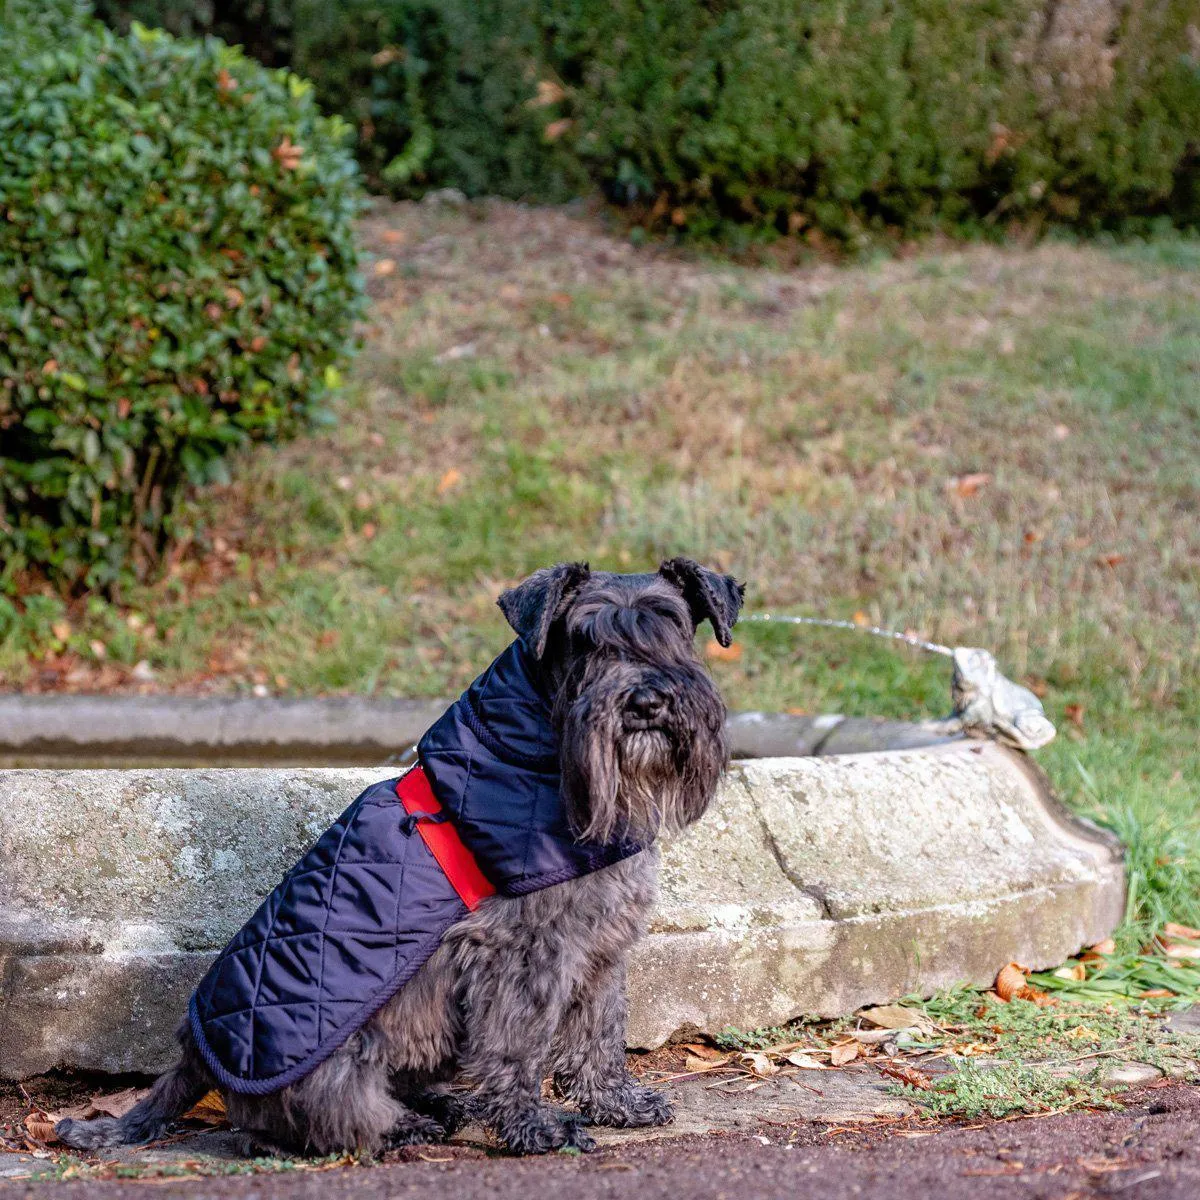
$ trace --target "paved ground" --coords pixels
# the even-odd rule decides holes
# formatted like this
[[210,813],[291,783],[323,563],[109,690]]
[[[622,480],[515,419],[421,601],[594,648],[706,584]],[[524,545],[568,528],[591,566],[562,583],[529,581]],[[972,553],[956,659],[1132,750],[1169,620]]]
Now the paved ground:
[[[1127,1109],[1117,1113],[1078,1113],[968,1125],[925,1120],[887,1090],[887,1080],[869,1063],[837,1071],[754,1083],[703,1076],[669,1084],[678,1106],[675,1125],[643,1134],[597,1130],[601,1146],[593,1155],[520,1160],[499,1154],[478,1129],[467,1129],[449,1146],[411,1148],[376,1166],[336,1164],[272,1174],[218,1174],[247,1170],[238,1135],[222,1130],[200,1131],[93,1165],[91,1178],[55,1182],[13,1177],[54,1167],[50,1159],[0,1153],[0,1200],[70,1200],[74,1198],[221,1197],[291,1200],[420,1196],[429,1200],[521,1200],[559,1192],[581,1200],[712,1200],[818,1196],[823,1200],[905,1200],[923,1196],[1052,1200],[1082,1200],[1086,1197],[1189,1200],[1200,1194],[1200,1089],[1164,1080],[1127,1095]],[[143,1178],[118,1178],[132,1170]]]
[[906,1118],[851,1127],[807,1122],[763,1126],[757,1135],[724,1133],[604,1146],[591,1156],[519,1160],[495,1157],[469,1146],[406,1151],[409,1161],[294,1174],[176,1181],[132,1182],[0,1183],[0,1197],[65,1200],[76,1198],[225,1197],[265,1200],[369,1200],[418,1196],[426,1200],[515,1200],[562,1193],[576,1200],[713,1200],[819,1196],[823,1200],[905,1200],[929,1197],[1018,1200],[1082,1200],[1086,1197],[1128,1197],[1137,1200],[1191,1200],[1200,1193],[1200,1151],[1195,1134],[1200,1113],[1200,1089],[1173,1084],[1139,1092],[1121,1113],[1073,1114],[932,1131]]

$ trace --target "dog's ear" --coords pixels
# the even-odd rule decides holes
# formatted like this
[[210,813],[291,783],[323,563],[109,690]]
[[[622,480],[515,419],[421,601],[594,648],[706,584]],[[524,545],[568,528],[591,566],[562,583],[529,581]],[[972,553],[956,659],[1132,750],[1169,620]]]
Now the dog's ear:
[[590,576],[590,567],[586,562],[563,563],[536,571],[514,588],[504,591],[498,598],[498,605],[514,631],[523,638],[539,660],[544,655],[550,629],[555,619],[561,615],[573,595]]
[[691,559],[681,557],[665,561],[659,566],[659,574],[680,590],[689,607],[696,628],[705,618],[711,622],[717,641],[725,648],[731,644],[733,628],[744,599],[745,585],[737,582],[732,576],[719,574],[702,566]]

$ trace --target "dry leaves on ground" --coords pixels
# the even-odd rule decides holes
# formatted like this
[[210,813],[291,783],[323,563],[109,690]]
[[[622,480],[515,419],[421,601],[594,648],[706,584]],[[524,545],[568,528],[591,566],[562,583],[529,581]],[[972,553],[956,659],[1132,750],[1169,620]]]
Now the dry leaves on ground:
[[30,1138],[35,1142],[49,1144],[59,1141],[54,1131],[57,1123],[64,1119],[90,1120],[105,1115],[116,1118],[124,1116],[147,1094],[149,1089],[128,1088],[114,1093],[96,1095],[84,1103],[53,1111],[34,1108],[25,1119],[25,1128]]
[[900,1005],[885,1005],[865,1009],[860,1013],[861,1018],[876,1027],[889,1030],[918,1029],[924,1032],[932,1031],[933,1025],[923,1012]]
[[1026,1000],[1042,1006],[1051,1006],[1058,1003],[1045,992],[1027,983],[1028,970],[1016,963],[1007,963],[997,974],[994,986],[996,993],[1003,1002],[1010,1002],[1014,999]]

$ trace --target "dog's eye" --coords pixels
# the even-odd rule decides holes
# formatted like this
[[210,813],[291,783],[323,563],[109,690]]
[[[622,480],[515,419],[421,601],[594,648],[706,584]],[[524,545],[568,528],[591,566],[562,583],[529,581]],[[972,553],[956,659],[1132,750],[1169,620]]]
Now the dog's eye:
[[577,655],[588,654],[596,649],[596,642],[589,629],[572,629],[569,633],[568,638],[571,651]]
[[663,605],[656,605],[653,609],[654,614],[673,625],[689,639],[693,633],[690,618],[674,606],[665,604]]

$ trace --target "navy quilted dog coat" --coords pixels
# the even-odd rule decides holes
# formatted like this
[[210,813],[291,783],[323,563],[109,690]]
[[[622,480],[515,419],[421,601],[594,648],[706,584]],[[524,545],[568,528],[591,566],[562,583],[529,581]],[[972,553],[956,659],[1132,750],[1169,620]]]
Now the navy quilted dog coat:
[[191,997],[188,1020],[198,1048],[219,1084],[238,1094],[267,1094],[299,1081],[338,1048],[391,998],[433,953],[448,929],[493,892],[514,897],[581,876],[633,855],[642,847],[626,841],[603,845],[576,841],[569,828],[560,794],[558,759],[548,703],[528,650],[519,639],[505,650],[420,740],[418,766],[402,777],[375,784],[362,793],[291,870],[221,953]]

